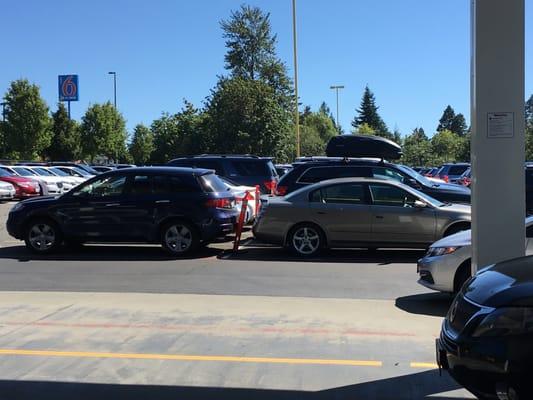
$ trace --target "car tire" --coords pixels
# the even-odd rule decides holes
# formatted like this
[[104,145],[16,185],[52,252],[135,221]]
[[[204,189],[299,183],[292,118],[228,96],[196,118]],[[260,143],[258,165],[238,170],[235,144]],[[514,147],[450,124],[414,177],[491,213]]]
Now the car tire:
[[291,252],[301,257],[310,257],[315,256],[321,252],[326,246],[325,236],[322,230],[317,225],[309,223],[301,223],[292,228],[287,237],[287,245]]
[[454,279],[454,293],[458,293],[461,289],[464,284],[471,276],[471,262],[472,261],[468,260],[461,264],[460,266],[456,272]]
[[177,257],[185,256],[195,252],[200,247],[200,234],[195,226],[189,222],[177,220],[164,225],[161,230],[161,245],[167,254]]
[[44,218],[32,219],[26,226],[25,241],[27,249],[36,254],[48,254],[53,252],[58,249],[62,242],[62,233],[58,225],[52,220]]

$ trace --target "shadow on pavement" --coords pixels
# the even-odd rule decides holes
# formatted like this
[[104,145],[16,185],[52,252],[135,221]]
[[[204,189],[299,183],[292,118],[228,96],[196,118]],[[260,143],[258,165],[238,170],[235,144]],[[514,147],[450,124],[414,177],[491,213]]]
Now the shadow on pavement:
[[447,376],[439,377],[438,372],[433,370],[413,374],[379,380],[314,392],[283,390],[207,387],[174,386],[134,385],[100,384],[40,381],[6,380],[0,380],[0,399],[6,399],[73,400],[113,399],[130,400],[172,400],[181,399],[254,400],[270,399],[283,400],[311,399],[358,400],[455,400],[459,398],[438,394],[461,388]]
[[353,263],[367,263],[378,264],[378,266],[385,266],[395,263],[414,263],[423,256],[424,250],[388,249],[373,251],[369,251],[365,249],[337,249],[327,251],[317,257],[305,258],[293,255],[286,250],[280,247],[270,246],[265,246],[259,247],[242,247],[236,254],[226,250],[219,258],[241,261],[274,261],[297,262]]
[[126,245],[91,245],[82,246],[76,249],[62,248],[52,254],[46,255],[37,255],[30,252],[23,246],[18,246],[4,247],[0,248],[0,259],[11,259],[23,262],[38,260],[79,261],[145,261],[197,259],[213,257],[221,253],[221,249],[206,247],[201,248],[197,253],[187,257],[173,257],[166,255],[160,246],[136,245],[132,244]]
[[396,307],[397,307],[404,311],[414,314],[443,317],[445,316],[453,300],[453,295],[446,293],[434,292],[436,293],[428,293],[406,296],[397,298],[395,302]]

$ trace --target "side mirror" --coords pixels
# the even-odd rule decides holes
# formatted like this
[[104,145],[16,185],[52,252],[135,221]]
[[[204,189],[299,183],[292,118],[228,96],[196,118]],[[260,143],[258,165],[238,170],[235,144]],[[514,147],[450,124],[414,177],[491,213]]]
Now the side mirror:
[[414,207],[419,209],[426,208],[427,206],[427,204],[419,200],[415,200],[414,205]]

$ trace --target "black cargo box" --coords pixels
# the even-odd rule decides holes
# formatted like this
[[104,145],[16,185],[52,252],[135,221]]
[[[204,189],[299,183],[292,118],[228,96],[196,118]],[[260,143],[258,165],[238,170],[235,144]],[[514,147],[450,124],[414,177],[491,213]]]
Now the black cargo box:
[[328,143],[326,149],[326,155],[329,157],[363,157],[378,158],[390,160],[395,160],[400,158],[402,154],[401,146],[391,140],[376,136],[366,135],[353,135],[341,135],[331,138]]

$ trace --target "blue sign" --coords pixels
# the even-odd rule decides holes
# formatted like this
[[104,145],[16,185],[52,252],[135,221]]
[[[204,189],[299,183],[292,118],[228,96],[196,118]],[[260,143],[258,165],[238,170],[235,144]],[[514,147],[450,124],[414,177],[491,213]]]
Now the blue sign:
[[79,101],[79,96],[78,75],[59,75],[58,79],[59,101]]

